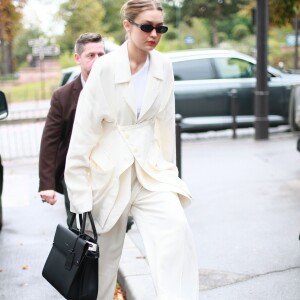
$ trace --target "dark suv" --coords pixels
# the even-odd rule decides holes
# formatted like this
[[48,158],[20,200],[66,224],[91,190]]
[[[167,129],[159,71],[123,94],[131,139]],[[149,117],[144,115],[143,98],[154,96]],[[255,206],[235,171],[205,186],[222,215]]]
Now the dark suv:
[[[0,120],[1,120],[7,117],[8,113],[8,108],[6,99],[5,95],[1,90],[0,93]],[[3,168],[1,158],[1,154],[0,157],[0,231],[2,228],[2,199],[1,199],[3,187]]]

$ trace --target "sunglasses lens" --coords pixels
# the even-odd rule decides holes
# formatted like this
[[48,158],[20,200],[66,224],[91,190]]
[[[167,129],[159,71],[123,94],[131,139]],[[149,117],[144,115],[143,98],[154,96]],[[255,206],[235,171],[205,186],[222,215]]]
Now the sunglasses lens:
[[156,27],[152,26],[154,25],[148,24],[142,24],[140,27],[141,30],[145,32],[149,33],[153,31],[154,28],[158,34],[159,32],[160,34],[165,33],[168,31],[168,27],[166,26],[161,25]]
[[140,29],[145,32],[149,33],[149,32],[153,31],[154,27],[152,25],[148,24],[145,24],[141,25]]
[[168,27],[166,26],[161,25],[161,26],[156,27],[157,34],[158,33],[166,33],[168,31]]

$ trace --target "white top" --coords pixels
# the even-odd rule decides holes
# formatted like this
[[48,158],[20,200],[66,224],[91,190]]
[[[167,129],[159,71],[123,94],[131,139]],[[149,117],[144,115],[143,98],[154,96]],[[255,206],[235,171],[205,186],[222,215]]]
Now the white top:
[[133,75],[132,74],[132,79],[134,88],[134,92],[136,100],[137,113],[137,117],[139,116],[141,109],[142,105],[142,101],[143,99],[146,86],[147,76],[149,68],[149,59],[147,56],[147,59],[144,65],[138,72]]

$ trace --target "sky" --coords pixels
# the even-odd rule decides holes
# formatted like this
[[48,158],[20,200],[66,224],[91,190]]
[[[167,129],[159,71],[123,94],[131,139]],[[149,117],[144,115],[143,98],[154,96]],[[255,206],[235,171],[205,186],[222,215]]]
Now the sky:
[[66,1],[64,0],[28,0],[26,5],[23,10],[24,17],[23,19],[23,23],[25,27],[29,27],[30,23],[39,27],[40,27],[43,32],[48,36],[58,35],[63,33],[63,23],[55,19],[55,15],[59,8],[60,4]]

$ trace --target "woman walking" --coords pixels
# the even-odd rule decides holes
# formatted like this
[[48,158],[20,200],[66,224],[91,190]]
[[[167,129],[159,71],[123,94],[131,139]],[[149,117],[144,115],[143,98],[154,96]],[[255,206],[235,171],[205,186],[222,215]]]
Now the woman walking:
[[136,225],[142,237],[158,300],[198,300],[198,269],[195,248],[190,229],[182,207],[190,203],[190,194],[185,184],[179,177],[175,163],[175,105],[173,88],[174,82],[171,62],[154,49],[160,41],[161,35],[169,30],[164,24],[163,8],[158,0],[128,0],[122,7],[123,26],[127,34],[127,40],[119,49],[104,56],[96,61],[79,99],[71,141],[67,158],[65,176],[71,204],[71,211],[78,213],[92,211],[98,232],[100,251],[98,300],[112,300],[113,296],[126,228],[128,214],[133,216]]

